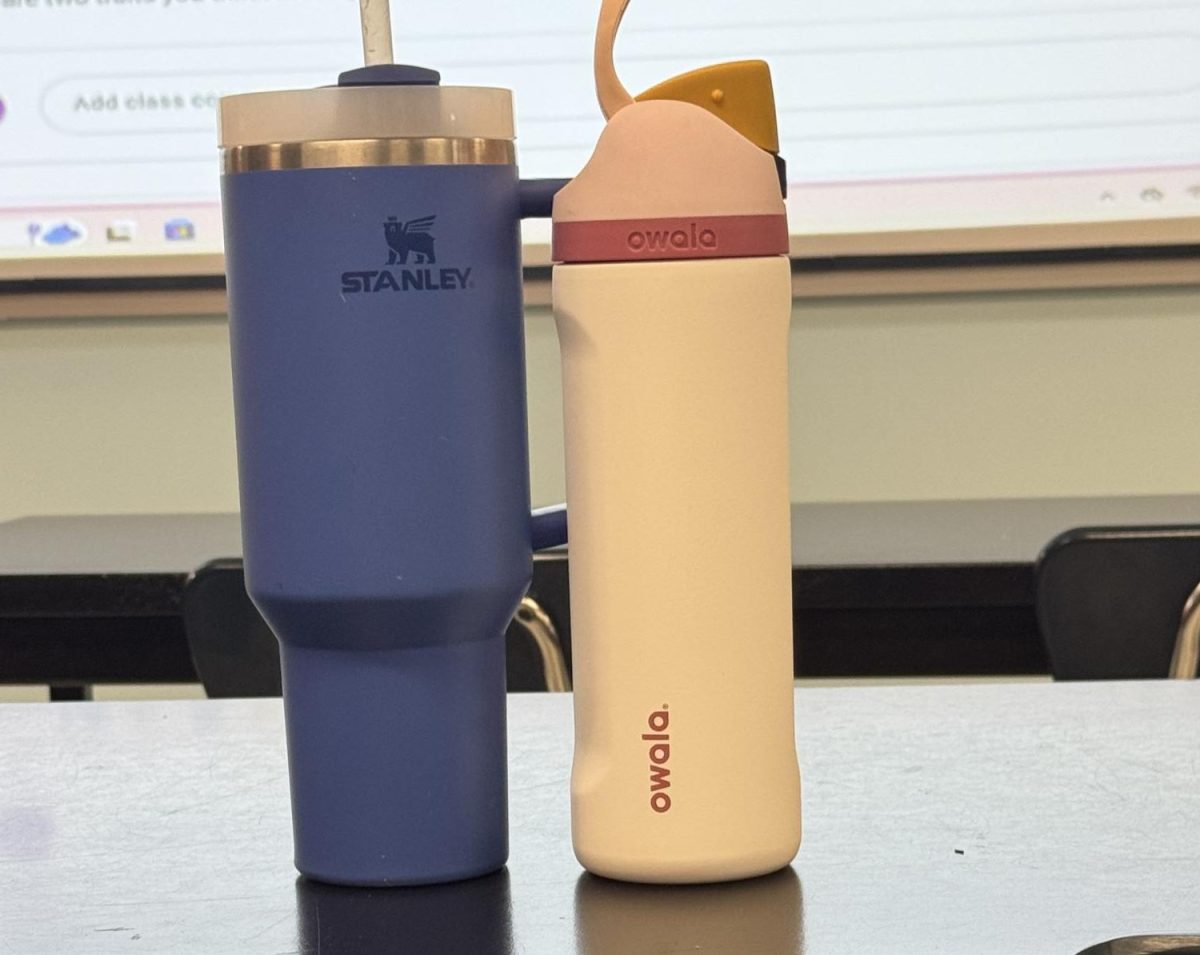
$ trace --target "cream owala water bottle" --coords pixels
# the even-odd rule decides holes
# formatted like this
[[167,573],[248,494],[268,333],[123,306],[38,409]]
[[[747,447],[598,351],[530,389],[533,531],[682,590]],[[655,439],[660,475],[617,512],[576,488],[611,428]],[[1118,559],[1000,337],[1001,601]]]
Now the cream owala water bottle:
[[612,71],[612,42],[627,0],[604,0],[597,40],[597,89],[608,122],[588,165],[555,199],[553,300],[562,351],[569,511],[576,745],[571,787],[574,848],[580,861],[596,874],[639,882],[691,882],[736,879],[776,870],[792,861],[800,842],[800,781],[795,749],[793,705],[787,352],[791,283],[769,72],[760,61],[724,64],[674,78],[633,100]]

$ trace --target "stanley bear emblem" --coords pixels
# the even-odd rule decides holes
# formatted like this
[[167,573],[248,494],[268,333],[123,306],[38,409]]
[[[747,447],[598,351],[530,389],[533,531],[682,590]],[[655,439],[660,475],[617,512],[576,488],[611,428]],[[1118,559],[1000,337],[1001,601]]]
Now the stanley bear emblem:
[[432,215],[402,222],[395,217],[389,217],[384,224],[384,232],[389,251],[387,265],[407,264],[410,252],[414,254],[416,264],[434,264],[436,260],[434,245],[434,237],[430,231],[437,216]]

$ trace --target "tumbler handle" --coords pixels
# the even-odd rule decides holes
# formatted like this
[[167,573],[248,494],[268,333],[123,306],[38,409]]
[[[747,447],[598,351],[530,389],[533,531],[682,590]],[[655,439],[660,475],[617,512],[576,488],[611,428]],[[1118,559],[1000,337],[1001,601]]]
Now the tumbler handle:
[[548,218],[552,215],[554,195],[571,180],[546,178],[544,179],[524,179],[519,181],[519,218]]
[[[531,528],[532,546],[535,551],[561,546],[567,543],[567,509],[565,503],[533,510],[531,517]],[[545,218],[551,216],[554,196],[570,180],[564,179],[528,179],[519,181],[519,213],[521,218]]]

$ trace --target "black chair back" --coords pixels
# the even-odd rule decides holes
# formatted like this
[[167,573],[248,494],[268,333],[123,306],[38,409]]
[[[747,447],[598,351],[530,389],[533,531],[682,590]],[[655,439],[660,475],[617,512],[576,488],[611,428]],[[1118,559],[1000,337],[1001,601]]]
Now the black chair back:
[[194,665],[207,694],[211,698],[238,697],[269,697],[282,695],[278,644],[273,633],[246,593],[241,559],[219,559],[204,565],[186,583],[182,600],[184,626]]
[[1036,570],[1036,611],[1055,679],[1080,680],[1166,678],[1178,636],[1185,602],[1200,581],[1200,527],[1193,526],[1084,528],[1068,531],[1052,540],[1039,559]]

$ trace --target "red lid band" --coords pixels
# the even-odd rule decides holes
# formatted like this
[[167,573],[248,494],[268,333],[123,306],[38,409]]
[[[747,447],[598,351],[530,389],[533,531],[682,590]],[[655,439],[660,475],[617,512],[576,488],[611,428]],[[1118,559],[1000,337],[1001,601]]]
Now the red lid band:
[[770,214],[556,222],[553,226],[552,257],[555,262],[573,263],[767,256],[788,254],[788,228],[785,214]]

